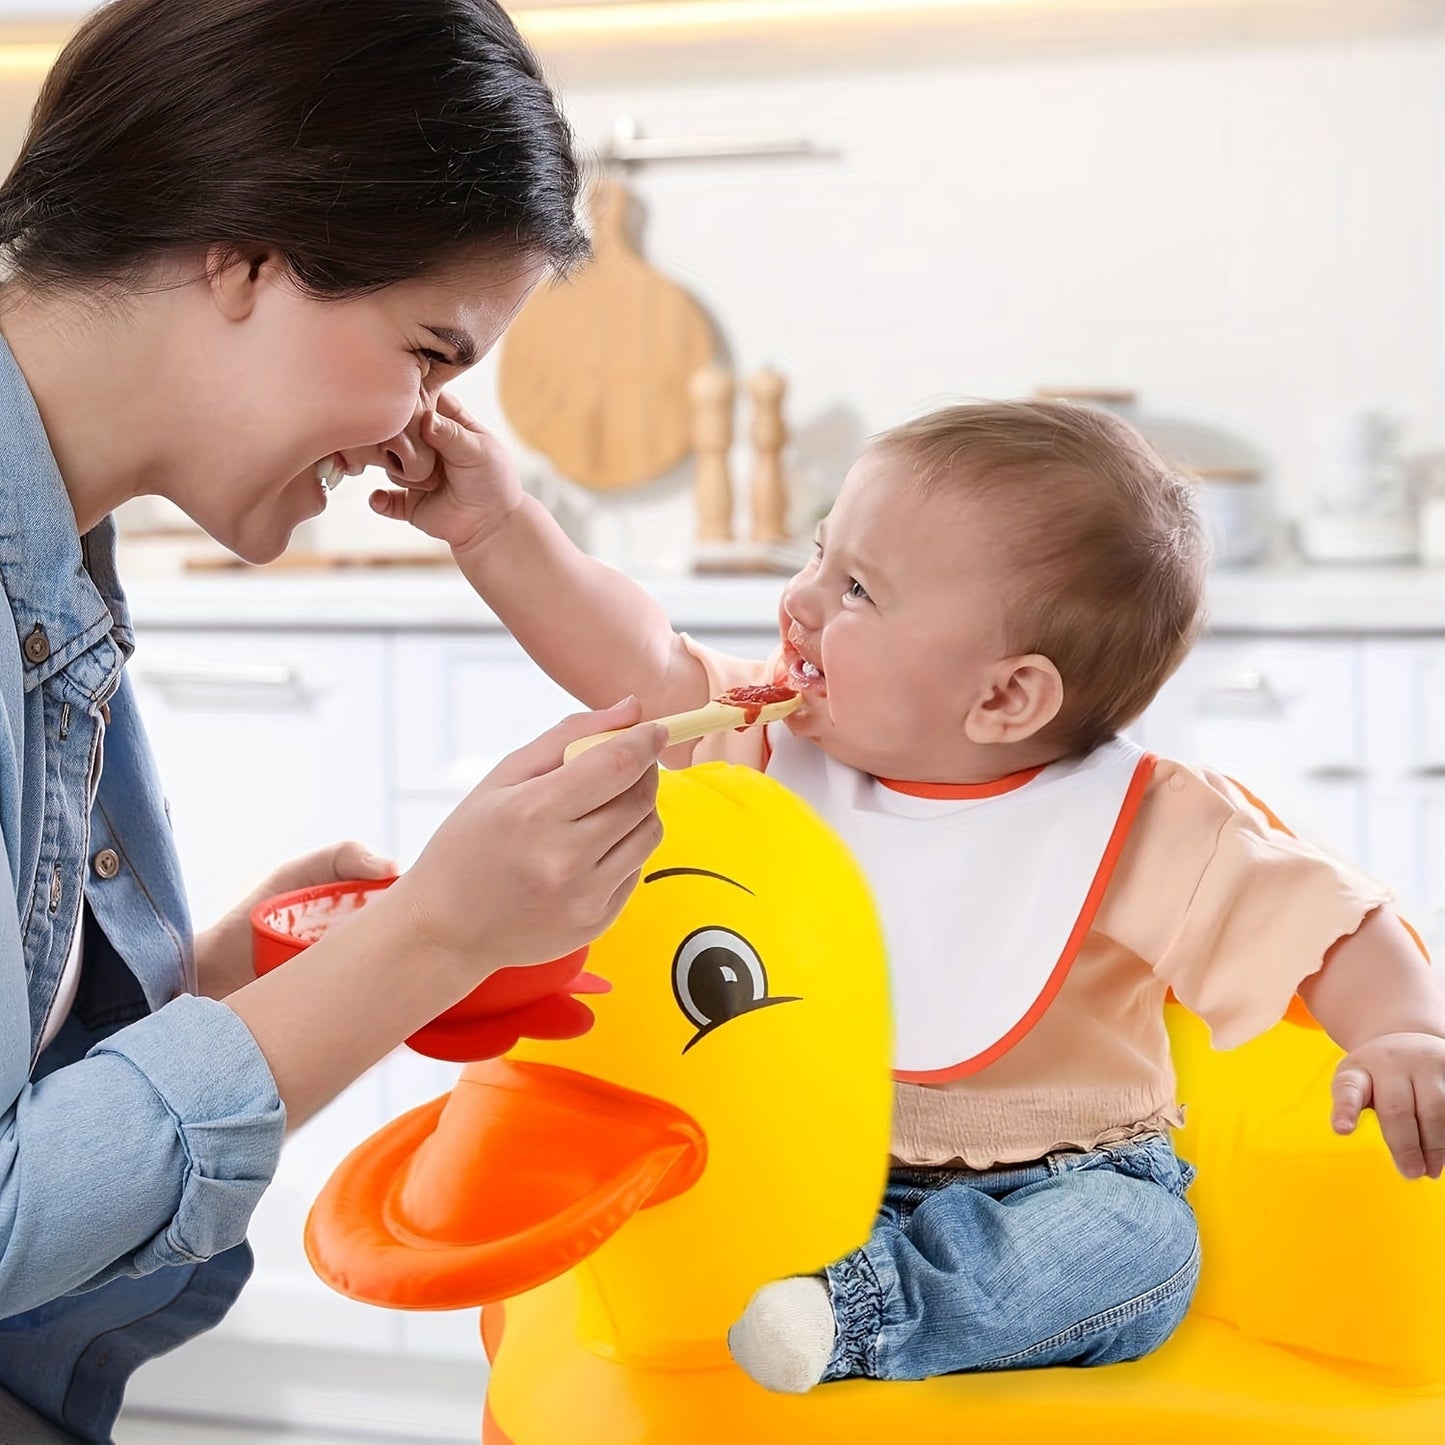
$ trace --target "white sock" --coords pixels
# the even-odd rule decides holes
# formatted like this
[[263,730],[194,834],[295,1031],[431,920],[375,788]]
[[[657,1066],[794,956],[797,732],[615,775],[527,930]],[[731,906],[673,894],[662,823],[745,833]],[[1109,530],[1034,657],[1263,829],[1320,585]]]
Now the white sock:
[[732,1358],[754,1380],[772,1391],[804,1394],[820,1382],[836,1341],[836,1327],[826,1280],[810,1276],[790,1278],[765,1285],[755,1293],[738,1322],[730,1329],[727,1339]]

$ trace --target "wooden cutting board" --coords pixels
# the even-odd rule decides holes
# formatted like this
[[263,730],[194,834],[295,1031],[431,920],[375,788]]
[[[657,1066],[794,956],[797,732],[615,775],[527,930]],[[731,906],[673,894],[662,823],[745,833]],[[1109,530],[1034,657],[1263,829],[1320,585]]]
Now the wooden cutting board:
[[548,457],[563,476],[593,489],[620,489],[649,481],[671,469],[690,452],[692,422],[688,380],[714,353],[714,327],[699,305],[681,287],[655,270],[632,248],[625,230],[627,194],[620,181],[605,177],[596,182],[590,197],[595,258],[573,279],[542,285],[507,330],[499,362],[499,397],[507,421],[525,443]]

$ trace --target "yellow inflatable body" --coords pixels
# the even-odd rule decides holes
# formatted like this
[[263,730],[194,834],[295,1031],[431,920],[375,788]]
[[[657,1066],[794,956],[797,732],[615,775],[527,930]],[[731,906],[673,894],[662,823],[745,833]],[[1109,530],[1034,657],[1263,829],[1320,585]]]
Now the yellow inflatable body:
[[1190,1123],[1178,1146],[1201,1170],[1189,1197],[1199,1216],[1206,1258],[1199,1293],[1186,1324],[1158,1354],[1132,1365],[946,1377],[914,1384],[844,1381],[792,1398],[764,1392],[729,1362],[723,1335],[760,1282],[814,1269],[862,1241],[881,1190],[889,1126],[888,1035],[882,944],[862,880],[832,833],[792,796],[757,773],[715,764],[664,777],[660,803],[668,834],[624,914],[593,948],[587,967],[613,983],[585,1037],[568,1042],[523,1041],[502,1060],[469,1065],[451,1096],[401,1119],[352,1154],[317,1200],[307,1244],[320,1274],[354,1297],[419,1309],[485,1303],[481,1328],[492,1368],[482,1437],[490,1445],[878,1445],[892,1440],[981,1439],[1338,1445],[1445,1441],[1445,1191],[1397,1176],[1372,1119],[1348,1140],[1329,1131],[1329,1082],[1338,1054],[1319,1030],[1288,1023],[1232,1054],[1213,1053],[1199,1023],[1176,1008],[1170,1020]]

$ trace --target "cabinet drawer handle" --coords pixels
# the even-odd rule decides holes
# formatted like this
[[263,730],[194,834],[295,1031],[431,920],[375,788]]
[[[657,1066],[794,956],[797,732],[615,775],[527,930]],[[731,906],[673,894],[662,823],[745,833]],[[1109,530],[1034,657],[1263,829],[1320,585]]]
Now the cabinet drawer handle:
[[301,710],[310,706],[311,694],[298,670],[288,665],[216,666],[189,664],[175,667],[142,666],[136,670],[137,680],[166,694],[169,702],[183,705],[188,699],[197,702],[203,699],[208,706],[234,710],[277,709]]
[[1365,772],[1361,766],[1349,764],[1321,764],[1306,770],[1306,777],[1313,781],[1327,782],[1356,781],[1363,779]]
[[1445,778],[1445,763],[1418,765],[1410,771],[1410,776],[1421,779],[1432,779]]
[[1263,712],[1277,715],[1283,712],[1284,700],[1266,675],[1256,670],[1247,670],[1223,676],[1201,693],[1199,703],[1200,712],[1248,712],[1256,714]]

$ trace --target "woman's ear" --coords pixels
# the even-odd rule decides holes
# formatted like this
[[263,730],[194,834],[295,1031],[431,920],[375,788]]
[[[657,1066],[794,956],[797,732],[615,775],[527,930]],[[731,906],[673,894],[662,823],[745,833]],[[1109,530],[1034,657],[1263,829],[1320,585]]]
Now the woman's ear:
[[1058,668],[1045,656],[1033,654],[1000,660],[986,679],[984,693],[965,716],[964,728],[967,739],[975,744],[1020,743],[1034,736],[1051,723],[1063,707],[1064,687]]
[[270,284],[285,272],[285,263],[278,253],[267,248],[212,246],[206,253],[206,274],[212,299],[218,310],[227,320],[244,320],[254,309],[261,286]]

